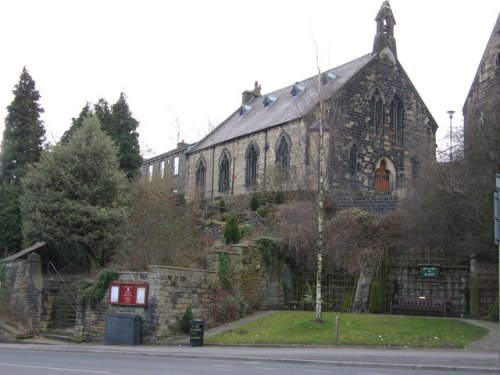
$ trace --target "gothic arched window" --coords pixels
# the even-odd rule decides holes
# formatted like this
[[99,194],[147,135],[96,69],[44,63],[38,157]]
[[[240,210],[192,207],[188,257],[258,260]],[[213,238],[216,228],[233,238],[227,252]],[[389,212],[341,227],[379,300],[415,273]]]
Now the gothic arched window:
[[245,176],[245,182],[246,186],[252,186],[256,185],[257,181],[257,174],[258,152],[258,146],[253,142],[248,148],[246,152],[245,163],[246,163]]
[[399,97],[396,95],[391,103],[391,112],[390,116],[391,126],[394,136],[394,140],[397,142],[403,142],[403,126],[404,128],[403,119],[403,104]]
[[377,89],[376,89],[370,99],[369,105],[370,115],[370,121],[372,129],[374,134],[378,134],[383,131],[384,115],[384,104],[381,92]]
[[229,190],[230,186],[230,159],[227,151],[225,151],[222,155],[220,160],[219,167],[219,187],[218,191],[221,192],[225,192]]
[[205,191],[205,187],[206,169],[204,159],[200,158],[197,165],[195,179],[196,177],[196,187],[199,193],[201,194]]
[[280,136],[280,137],[276,153],[276,162],[279,169],[284,170],[288,169],[290,166],[290,146],[288,138],[286,134],[284,134]]

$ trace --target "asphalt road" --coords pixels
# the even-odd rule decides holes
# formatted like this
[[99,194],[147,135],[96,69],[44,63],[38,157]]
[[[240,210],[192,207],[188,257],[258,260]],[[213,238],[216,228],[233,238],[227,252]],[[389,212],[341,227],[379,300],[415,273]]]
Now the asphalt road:
[[440,370],[418,369],[391,369],[375,367],[343,366],[335,366],[311,363],[268,362],[255,360],[251,361],[228,359],[198,358],[144,355],[144,353],[126,354],[116,354],[101,352],[86,353],[52,350],[48,351],[33,349],[14,349],[0,348],[0,374],[33,375],[86,375],[113,374],[128,375],[134,374],[147,375],[174,375],[178,374],[187,375],[215,375],[236,374],[261,375],[265,374],[288,375],[294,374],[315,375],[331,374],[338,375],[442,375],[461,374],[455,370],[444,371]]

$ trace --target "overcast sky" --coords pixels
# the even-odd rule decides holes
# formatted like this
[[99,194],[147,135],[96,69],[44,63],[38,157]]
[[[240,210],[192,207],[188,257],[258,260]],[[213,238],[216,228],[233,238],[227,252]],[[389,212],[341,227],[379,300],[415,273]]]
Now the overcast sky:
[[[318,50],[320,70],[327,70],[371,52],[376,28],[374,19],[383,0],[255,0],[251,1],[195,0],[170,1],[140,0],[1,0],[0,5],[0,34],[2,38],[2,54],[0,74],[0,116],[4,120],[13,97],[12,91],[24,66],[29,70],[41,95],[41,103],[48,141],[54,144],[70,126],[72,117],[77,117],[86,102],[95,103],[101,97],[113,104],[124,91],[133,115],[140,123],[139,129],[141,148],[146,157],[165,152],[175,147],[177,140],[196,142],[240,106],[242,90],[253,89],[254,81],[258,80],[265,94],[312,76],[317,73],[316,52]],[[461,110],[500,9],[498,0],[457,1],[453,0],[390,0],[396,22],[395,33],[399,60],[439,125],[438,136],[440,147],[446,148],[449,129],[448,110],[455,110],[454,127],[463,124]],[[0,127],[3,134],[3,120]]]

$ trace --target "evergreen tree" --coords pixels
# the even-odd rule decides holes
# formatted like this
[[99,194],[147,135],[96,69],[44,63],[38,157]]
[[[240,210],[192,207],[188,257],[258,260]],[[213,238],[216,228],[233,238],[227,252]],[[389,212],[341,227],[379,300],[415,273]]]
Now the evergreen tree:
[[19,82],[15,86],[13,91],[14,99],[7,108],[8,112],[6,117],[0,156],[0,254],[8,254],[21,250],[22,243],[21,220],[19,201],[21,190],[19,183],[20,179],[25,173],[28,165],[38,162],[42,151],[42,145],[44,140],[45,130],[40,116],[43,111],[39,103],[40,95],[35,88],[35,83],[25,66],[20,76]]
[[3,136],[0,159],[0,182],[11,182],[18,183],[19,178],[23,176],[28,165],[38,161],[42,152],[42,147],[45,137],[45,129],[39,115],[44,112],[39,103],[40,95],[35,88],[35,82],[30,75],[25,66],[13,91],[14,99],[7,108],[8,112],[5,122],[5,128]]
[[133,116],[126,101],[125,93],[121,93],[118,100],[111,108],[111,119],[108,124],[107,120],[103,124],[104,131],[113,139],[117,146],[119,151],[119,156],[120,166],[130,180],[139,174],[139,169],[142,163],[142,158],[140,155],[140,149],[137,130],[139,123]]
[[20,187],[18,184],[10,183],[0,184],[0,258],[8,254],[14,253],[21,250],[22,242],[21,216],[19,204]]
[[70,128],[65,132],[61,138],[61,142],[67,142],[76,130],[82,127],[85,118],[92,115],[92,111],[90,107],[90,104],[87,102],[85,106],[82,109],[78,117],[79,118],[72,118],[72,124]]
[[67,142],[58,144],[49,152],[44,152],[39,163],[26,174],[22,181],[24,194],[21,198],[21,210],[23,217],[23,235],[25,244],[30,244],[36,241],[45,241],[51,251],[52,260],[57,262],[59,266],[68,265],[89,265],[94,269],[99,265],[104,266],[111,258],[124,231],[129,197],[129,185],[124,174],[119,168],[115,148],[111,139],[104,134],[96,117],[92,115],[84,119],[81,128],[76,130],[73,135]]
[[[138,175],[142,160],[138,138],[137,128],[139,124],[137,120],[133,118],[132,114],[127,103],[125,94],[121,93],[117,102],[110,107],[106,100],[101,98],[94,106],[93,112],[97,117],[101,125],[103,131],[114,141],[119,153],[119,160],[120,166],[130,180]],[[83,121],[88,115],[93,114],[88,103],[82,110],[78,118],[72,120],[72,125],[68,131],[63,136],[62,141],[66,141],[76,129],[80,127]]]
[[94,112],[98,119],[100,123],[102,128],[106,134],[110,135],[111,131],[110,130],[112,122],[112,118],[111,111],[107,102],[105,99],[101,98],[102,99],[99,99],[98,103],[94,105]]

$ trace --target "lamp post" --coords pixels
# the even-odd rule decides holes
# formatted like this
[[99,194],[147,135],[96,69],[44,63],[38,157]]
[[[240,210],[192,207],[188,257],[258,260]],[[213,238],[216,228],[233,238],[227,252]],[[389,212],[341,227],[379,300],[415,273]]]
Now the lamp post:
[[455,112],[456,111],[450,110],[446,113],[448,113],[450,120],[450,162],[453,162],[453,149],[452,151],[453,143],[453,136],[452,119]]

